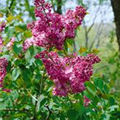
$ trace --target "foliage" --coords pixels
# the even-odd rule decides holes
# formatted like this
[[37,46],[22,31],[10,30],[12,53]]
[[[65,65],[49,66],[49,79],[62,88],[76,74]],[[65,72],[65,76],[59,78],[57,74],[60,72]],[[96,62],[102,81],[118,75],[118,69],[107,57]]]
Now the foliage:
[[[97,120],[119,120],[120,116],[120,100],[114,95],[114,91],[110,88],[114,88],[115,81],[119,76],[117,69],[119,70],[120,64],[118,60],[118,56],[117,52],[113,55],[106,58],[99,54],[101,56],[102,62],[94,66],[94,73],[90,80],[85,82],[86,90],[80,93],[76,94],[69,94],[65,97],[61,97],[52,95],[52,88],[54,84],[50,79],[48,75],[44,65],[41,59],[35,59],[34,56],[38,53],[44,51],[44,48],[36,46],[30,46],[24,53],[23,49],[23,45],[24,41],[32,36],[31,30],[28,30],[23,18],[22,19],[22,15],[14,15],[14,8],[11,9],[12,14],[8,13],[6,17],[7,23],[5,28],[3,32],[2,31],[2,36],[4,40],[3,46],[2,50],[4,51],[0,54],[1,57],[5,57],[9,61],[6,69],[7,73],[4,80],[4,86],[7,90],[11,89],[11,92],[1,89],[0,92],[0,115],[1,119],[6,120]],[[57,51],[59,55],[63,56],[67,56],[71,53],[73,53],[74,42],[70,39],[67,39],[64,44],[64,49],[59,51],[55,47],[51,48],[49,52],[52,51]],[[99,51],[96,48],[90,51],[86,48],[82,47],[76,53],[82,56],[86,56],[86,55],[91,53],[98,54]],[[85,102],[84,95],[90,100],[88,105],[85,107]],[[7,46],[9,42],[13,37],[15,38],[14,43],[12,42],[8,48]],[[31,12],[29,16],[33,15],[32,19],[35,19],[33,12]],[[108,65],[101,70],[102,65],[106,64]],[[27,10],[31,9],[26,4]],[[110,39],[115,39],[111,34]],[[114,68],[116,65],[118,68]],[[4,12],[1,13],[4,15]]]

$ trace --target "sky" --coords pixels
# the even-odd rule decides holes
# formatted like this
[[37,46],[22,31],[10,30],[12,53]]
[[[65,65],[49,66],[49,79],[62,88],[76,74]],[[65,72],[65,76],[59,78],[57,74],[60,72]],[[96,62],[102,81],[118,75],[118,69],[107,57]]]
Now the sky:
[[[98,0],[90,0],[92,1],[88,0],[82,0],[85,2],[83,3],[88,3],[88,2],[90,3],[89,8],[87,11],[89,14],[86,15],[85,20],[88,25],[92,24],[93,21],[96,15],[95,23],[100,23],[102,19],[102,22],[107,23],[112,23],[114,19],[112,9],[110,5],[110,1],[108,0],[107,3],[108,4],[105,4],[101,7],[100,8],[97,14],[97,17],[96,14],[97,9],[98,11],[98,6],[92,5],[96,2],[97,4]],[[66,4],[63,6],[63,10],[68,9],[74,9],[77,5],[76,0],[67,0]],[[3,2],[1,1],[4,1],[4,5],[6,2],[5,2],[6,0],[0,0],[0,4],[2,2],[3,5]],[[32,4],[34,3],[34,0],[29,0],[33,2],[29,3]]]

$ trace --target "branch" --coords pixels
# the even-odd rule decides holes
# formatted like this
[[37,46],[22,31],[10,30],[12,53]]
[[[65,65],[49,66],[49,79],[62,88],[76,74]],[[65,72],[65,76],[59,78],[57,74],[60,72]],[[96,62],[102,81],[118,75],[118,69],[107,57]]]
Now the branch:
[[105,68],[107,69],[110,74],[110,70],[108,65],[104,65],[100,67],[95,70],[95,74],[96,73],[102,69]]
[[15,0],[12,0],[9,7],[8,8],[7,13],[6,11],[6,16],[8,16],[9,11],[10,11],[13,4]]
[[97,17],[97,13],[99,12],[100,8],[100,6],[99,6],[96,12],[94,17],[93,22],[89,28],[88,28],[87,32],[89,33],[94,25],[95,23],[95,21]]
[[48,106],[45,107],[48,109],[49,113],[46,119],[47,120],[49,120],[50,116],[52,113],[52,112]]
[[36,120],[36,109],[38,101],[36,101],[35,104],[34,112],[34,116],[32,120]]
[[85,23],[85,21],[83,21],[83,25],[85,32],[85,45],[87,49],[88,47],[88,36],[87,27]]
[[[90,46],[89,50],[91,51],[91,50],[97,38],[98,38],[98,35],[100,36],[100,34],[101,32],[100,32],[101,26],[102,26],[103,22],[104,19],[101,19],[101,21],[98,27],[98,29],[94,38]],[[98,41],[100,41],[98,40]],[[102,15],[103,16],[103,15]],[[103,18],[103,17],[102,18]],[[102,30],[101,30],[102,31]]]
[[76,45],[75,39],[73,42],[73,48],[74,48],[73,52],[76,52],[76,48],[77,50]]
[[12,111],[25,112],[29,112],[29,111],[25,109],[21,110],[15,109],[2,109],[4,110],[0,110],[1,111]]
[[30,113],[30,111],[26,109],[19,110],[17,109],[2,109],[4,110],[0,109],[0,111],[11,112],[16,112],[21,113],[19,112],[26,113],[26,115],[28,115],[30,117],[34,116]]
[[[101,24],[101,31],[99,31],[99,34],[96,46],[96,48],[98,48],[100,44],[101,39],[102,40],[101,36],[104,30],[103,26]],[[107,11],[106,10],[104,11],[102,16],[105,16]],[[103,38],[107,37],[109,35],[104,35]],[[108,6],[107,10],[108,10],[110,6]],[[105,20],[104,19],[102,20],[101,21],[101,22]],[[101,13],[102,13],[102,12],[101,11]]]
[[53,1],[54,0],[51,0],[53,11],[56,12],[55,7]]
[[99,34],[99,32],[103,22],[101,20],[101,24],[100,22],[98,29],[94,38],[90,46],[89,50],[91,51],[92,48]]
[[57,9],[56,13],[62,14],[62,0],[58,0],[56,1],[57,3]]
[[28,10],[29,14],[32,18],[34,21],[35,19],[35,17],[33,11],[32,12],[30,8],[29,1],[27,0],[25,0],[26,4],[26,9]]

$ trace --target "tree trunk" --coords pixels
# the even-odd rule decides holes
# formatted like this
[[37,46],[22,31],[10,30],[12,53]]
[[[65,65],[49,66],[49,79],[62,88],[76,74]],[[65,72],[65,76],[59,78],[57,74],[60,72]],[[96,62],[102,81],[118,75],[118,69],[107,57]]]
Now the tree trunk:
[[117,39],[119,47],[119,55],[120,53],[120,0],[111,0],[111,4],[113,9],[114,15],[114,19],[116,27],[116,31]]
[[57,9],[56,13],[62,14],[62,0],[57,0]]

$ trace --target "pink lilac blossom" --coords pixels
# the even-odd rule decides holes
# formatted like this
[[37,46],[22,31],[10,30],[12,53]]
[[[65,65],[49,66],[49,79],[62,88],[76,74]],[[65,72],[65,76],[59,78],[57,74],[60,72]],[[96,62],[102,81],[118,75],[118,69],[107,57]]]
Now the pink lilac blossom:
[[[2,53],[3,41],[3,39],[1,35],[0,37],[0,53]],[[5,21],[4,23],[3,21],[0,26],[0,31],[1,33],[4,29],[6,25]]]
[[2,52],[3,40],[1,36],[0,37],[0,53],[2,53]]
[[6,25],[5,21],[4,23],[3,21],[0,26],[0,31],[1,33],[4,29]]
[[0,58],[0,87],[3,87],[3,81],[5,77],[6,73],[6,69],[8,62],[6,58]]
[[6,88],[4,88],[3,91],[9,93],[11,92],[11,90]]
[[12,37],[10,41],[6,46],[8,50],[10,50],[14,44],[15,40],[15,37]]
[[84,98],[84,106],[87,107],[88,107],[88,106],[91,102],[90,98],[89,100],[85,95]]
[[92,76],[93,72],[93,64],[97,63],[101,60],[100,59],[98,56],[91,54],[86,55],[88,56],[77,56],[77,54],[74,54],[68,57],[59,57],[57,53],[56,52],[52,52],[46,53],[48,52],[44,51],[41,53],[36,55],[35,58],[41,58],[46,68],[48,74],[50,78],[54,83],[55,85],[53,89],[53,93],[54,95],[63,96],[67,96],[69,93],[72,94],[80,93],[85,90],[84,82],[89,81],[91,76]]
[[23,51],[26,51],[30,46],[35,45],[36,45],[35,38],[36,37],[33,37],[26,39],[23,45]]
[[[7,72],[6,73],[6,68],[8,64],[8,62],[6,58],[0,58],[0,88],[2,88],[2,91],[7,92],[11,92],[11,90],[6,88],[3,88],[3,82]],[[15,39],[14,36],[11,40],[6,46],[8,49],[8,51],[11,47],[11,45],[12,47]],[[2,51],[3,45],[3,39],[0,35],[0,53],[4,52]],[[6,25],[5,21],[4,23],[3,21],[2,24],[0,26],[0,31],[1,33],[4,29]]]
[[[32,33],[33,37],[31,38],[29,39],[25,40],[24,44],[26,44],[26,40],[27,41],[27,47],[23,45],[23,49],[25,50],[29,48],[29,46],[34,45],[35,45],[47,48],[55,47],[59,50],[62,50],[63,48],[64,43],[67,38],[74,38],[75,36],[75,31],[78,26],[81,25],[82,22],[85,15],[86,15],[86,11],[83,7],[79,6],[76,7],[75,11],[71,10],[68,11],[65,15],[61,15],[57,13],[52,13],[52,9],[51,4],[47,3],[43,0],[35,0],[35,14],[39,19],[28,24],[27,27],[32,30]],[[32,39],[32,43],[31,45],[31,40]],[[28,42],[29,41],[30,39],[30,42]]]

